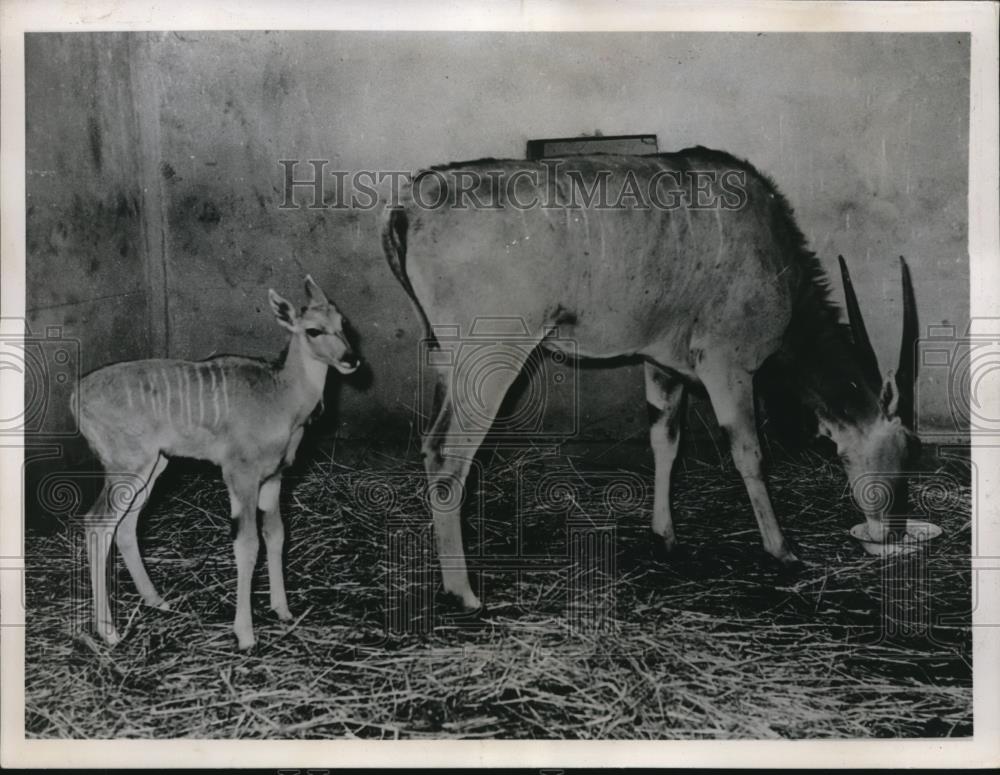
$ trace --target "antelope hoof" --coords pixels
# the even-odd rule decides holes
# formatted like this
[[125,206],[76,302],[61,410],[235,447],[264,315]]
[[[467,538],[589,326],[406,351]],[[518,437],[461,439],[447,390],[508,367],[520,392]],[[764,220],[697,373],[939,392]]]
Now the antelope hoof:
[[109,631],[103,631],[102,635],[103,639],[108,646],[114,646],[121,641],[121,637],[116,630],[113,629]]
[[673,537],[667,537],[661,536],[655,533],[650,533],[651,539],[651,550],[654,561],[661,563],[669,563],[681,559],[685,559],[689,557],[690,551],[686,545],[680,543]]
[[778,554],[772,554],[768,553],[767,557],[776,568],[777,572],[783,576],[792,577],[797,576],[806,569],[807,565],[802,561],[790,550],[786,550]]
[[786,551],[777,557],[779,562],[783,567],[790,568],[795,568],[804,567],[804,563],[791,551]]
[[485,612],[485,608],[473,592],[470,590],[465,593],[458,593],[447,591],[442,595],[443,609],[443,613],[455,615],[475,615],[482,616]]
[[169,603],[162,598],[158,598],[151,601],[146,601],[146,605],[152,607],[161,611],[171,611]]
[[294,618],[287,606],[274,606],[272,609],[280,621],[292,621]]

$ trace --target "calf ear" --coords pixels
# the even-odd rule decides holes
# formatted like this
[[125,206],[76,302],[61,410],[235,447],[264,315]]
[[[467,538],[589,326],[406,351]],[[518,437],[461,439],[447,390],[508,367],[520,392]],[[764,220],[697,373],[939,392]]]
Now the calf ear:
[[313,279],[310,274],[306,276],[305,287],[306,293],[309,299],[309,305],[313,307],[321,307],[327,305],[329,302],[324,292]]
[[293,332],[298,331],[298,319],[295,310],[291,304],[272,289],[269,289],[268,295],[270,304],[278,323],[287,329]]

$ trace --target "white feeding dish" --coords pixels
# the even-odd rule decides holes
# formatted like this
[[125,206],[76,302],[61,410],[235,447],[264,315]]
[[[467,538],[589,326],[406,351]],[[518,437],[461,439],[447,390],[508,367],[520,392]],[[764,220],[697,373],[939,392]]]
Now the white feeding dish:
[[926,543],[941,535],[943,529],[932,523],[921,520],[907,519],[906,535],[900,541],[885,542],[873,541],[869,534],[867,522],[855,525],[850,531],[850,535],[859,541],[868,554],[886,556],[913,552],[922,544]]

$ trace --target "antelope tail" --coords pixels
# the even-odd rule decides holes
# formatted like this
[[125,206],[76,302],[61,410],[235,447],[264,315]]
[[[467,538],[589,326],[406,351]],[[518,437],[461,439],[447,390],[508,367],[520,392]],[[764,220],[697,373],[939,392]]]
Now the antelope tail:
[[402,207],[397,206],[386,208],[385,220],[382,233],[382,244],[386,258],[393,273],[409,295],[414,298],[413,290],[404,268],[406,252],[406,243],[408,227],[408,221],[405,211]]
[[424,326],[427,338],[434,342],[433,331],[425,312],[417,298],[405,268],[407,246],[408,218],[404,208],[400,206],[391,206],[386,208],[386,215],[382,235],[382,245],[389,267],[410,298],[419,317]]

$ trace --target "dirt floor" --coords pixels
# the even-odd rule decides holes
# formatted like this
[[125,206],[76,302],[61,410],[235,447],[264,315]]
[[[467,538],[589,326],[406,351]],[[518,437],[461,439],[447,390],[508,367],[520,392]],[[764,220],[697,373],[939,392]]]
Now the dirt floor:
[[847,532],[858,519],[837,462],[814,454],[774,458],[769,481],[782,523],[809,567],[792,577],[767,564],[741,482],[726,456],[686,454],[677,464],[674,495],[677,529],[686,550],[666,560],[656,553],[648,532],[653,498],[649,449],[592,449],[579,454],[538,446],[483,452],[467,510],[466,546],[487,614],[478,620],[444,615],[434,592],[440,586],[416,455],[401,457],[370,450],[316,452],[297,463],[282,500],[288,530],[286,576],[294,623],[283,625],[269,611],[262,556],[253,592],[258,646],[239,654],[231,630],[236,585],[226,492],[215,468],[176,463],[164,474],[147,509],[140,533],[150,574],[174,609],[166,613],[142,607],[119,558],[116,599],[122,642],[110,649],[91,635],[89,589],[74,519],[63,519],[27,533],[26,730],[37,738],[195,737],[200,738],[572,738],[607,739],[936,737],[972,734],[970,599],[970,473],[965,456],[928,460],[912,489],[917,510],[945,530],[925,552],[891,561],[865,555]]

